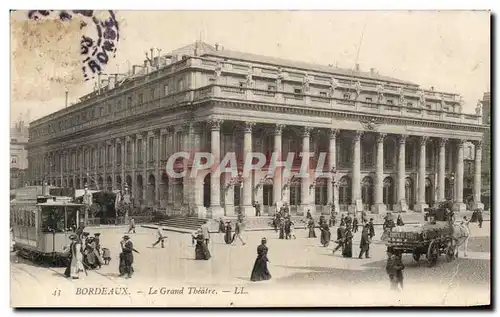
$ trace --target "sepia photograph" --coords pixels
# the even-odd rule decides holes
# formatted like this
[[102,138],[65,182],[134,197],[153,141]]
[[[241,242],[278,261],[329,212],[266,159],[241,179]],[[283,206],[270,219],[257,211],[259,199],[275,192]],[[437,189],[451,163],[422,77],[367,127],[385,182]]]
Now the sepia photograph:
[[10,304],[11,308],[44,307],[268,308],[317,307],[486,307],[492,305],[491,274],[491,33],[492,13],[486,10],[272,11],[66,10],[10,10]]

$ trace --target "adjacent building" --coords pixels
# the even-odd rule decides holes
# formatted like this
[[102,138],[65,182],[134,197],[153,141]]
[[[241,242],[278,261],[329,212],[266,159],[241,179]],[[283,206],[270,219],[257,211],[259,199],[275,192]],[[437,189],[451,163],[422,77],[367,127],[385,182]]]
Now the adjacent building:
[[28,161],[27,157],[28,152],[26,148],[28,144],[29,130],[27,125],[20,119],[10,130],[10,188],[13,189],[24,186],[28,179],[27,175],[28,167]]
[[[110,77],[105,86],[84,97],[79,103],[30,123],[30,183],[82,188],[86,183],[93,188],[106,189],[130,188],[136,205],[148,206],[165,210],[169,213],[214,218],[234,215],[239,210],[252,216],[254,202],[262,203],[264,214],[271,212],[277,202],[288,201],[293,213],[304,214],[308,209],[313,213],[329,212],[331,204],[341,211],[368,210],[373,212],[421,210],[438,201],[452,198],[456,210],[464,210],[464,148],[467,141],[474,144],[474,170],[472,190],[477,206],[480,200],[483,133],[488,129],[480,113],[464,114],[462,98],[457,94],[425,89],[413,83],[381,75],[376,71],[349,70],[221,49],[198,41],[164,56],[157,56],[133,67],[134,73],[126,78]],[[276,172],[273,177],[266,177],[268,165],[247,175],[217,174],[208,170],[200,171],[195,178],[171,178],[164,167],[169,157],[179,151],[206,151],[216,154],[216,164],[228,152],[235,152],[240,166],[249,152],[280,153],[285,161],[290,153],[296,153],[291,176]],[[310,164],[315,168],[322,152],[327,153],[322,177],[312,173],[306,178],[297,177],[301,163],[300,152],[315,152]],[[176,165],[178,169],[192,170],[192,158]]]

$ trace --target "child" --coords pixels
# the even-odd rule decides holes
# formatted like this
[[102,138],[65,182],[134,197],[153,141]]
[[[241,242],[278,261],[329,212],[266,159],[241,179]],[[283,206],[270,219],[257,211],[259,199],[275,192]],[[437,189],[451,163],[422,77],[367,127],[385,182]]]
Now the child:
[[293,221],[290,221],[290,236],[294,239],[296,239],[295,232],[295,227]]

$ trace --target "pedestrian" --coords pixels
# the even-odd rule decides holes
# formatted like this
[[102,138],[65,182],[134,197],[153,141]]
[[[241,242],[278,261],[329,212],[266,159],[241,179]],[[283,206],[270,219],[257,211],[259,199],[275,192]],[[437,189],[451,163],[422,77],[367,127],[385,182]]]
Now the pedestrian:
[[311,217],[308,222],[309,233],[308,238],[315,238],[317,237],[315,231],[315,223],[313,218]]
[[91,238],[90,247],[90,252],[94,253],[93,254],[94,260],[94,268],[98,268],[100,269],[103,264],[104,266],[104,261],[100,255],[97,248],[97,240],[94,236],[94,238]]
[[232,239],[233,243],[237,237],[241,242],[243,246],[244,245],[246,244],[243,239],[242,240],[241,234],[243,230],[242,221],[241,219],[238,219],[235,226],[235,233]]
[[157,229],[157,241],[151,245],[153,246],[151,247],[155,247],[158,243],[161,243],[161,248],[164,248],[164,239],[168,238],[167,237],[163,235],[163,230],[162,226],[158,226]]
[[363,259],[363,253],[365,256],[365,258],[370,258],[369,253],[369,249],[371,241],[369,230],[370,229],[368,224],[366,224],[363,228],[361,235],[360,248],[359,259]]
[[328,247],[330,241],[331,235],[329,227],[327,222],[325,220],[319,227],[321,232],[320,241],[322,246],[327,247]]
[[128,234],[132,231],[134,233],[136,233],[135,228],[135,222],[134,218],[131,218],[129,222],[129,229],[127,233]]
[[257,248],[257,257],[254,264],[250,280],[255,282],[256,281],[268,280],[271,279],[271,275],[268,269],[267,264],[269,261],[267,256],[268,252],[268,247],[266,246],[267,242],[266,238],[261,238],[261,244]]
[[75,232],[75,233],[77,236],[80,241],[82,239],[82,235],[84,231],[85,227],[85,225],[83,221],[82,220],[79,225]]
[[134,272],[133,265],[134,258],[133,256],[133,252],[139,253],[133,248],[133,244],[128,235],[124,235],[122,240],[120,243],[122,251],[120,255],[120,263],[119,268],[120,276],[126,275],[127,278],[131,278]]
[[346,228],[344,223],[341,223],[338,229],[337,230],[337,239],[336,241],[337,245],[335,249],[333,249],[333,255],[338,249],[342,248],[342,254],[344,251],[344,240]]
[[319,223],[318,224],[320,228],[324,222],[326,222],[324,215],[321,215],[319,219]]
[[212,257],[205,242],[206,240],[202,230],[199,229],[198,231],[193,234],[193,238],[196,242],[195,253],[195,260],[208,260]]
[[370,238],[373,239],[375,237],[374,222],[373,223],[374,219],[372,218],[370,218],[369,223],[368,222],[369,228]]
[[224,233],[225,231],[225,226],[224,222],[222,218],[220,218],[219,221],[219,233]]
[[66,277],[74,279],[79,279],[79,272],[85,272],[85,269],[83,265],[83,256],[81,250],[81,241],[76,234],[71,234],[69,237],[70,241],[69,250],[69,259],[67,267],[64,273]]
[[307,210],[306,219],[312,219],[312,216],[310,210]]
[[401,215],[398,215],[397,222],[397,226],[403,226],[404,224],[403,220],[402,219]]
[[403,272],[404,266],[401,259],[400,254],[395,251],[389,248],[387,252],[388,257],[386,267],[386,271],[389,277],[391,288],[391,290],[400,291],[400,290],[397,286],[401,286],[401,291],[403,284]]
[[254,204],[255,212],[256,212],[255,216],[260,216],[261,214],[261,207],[259,202],[257,200]]
[[344,241],[343,257],[350,258],[352,258],[352,243],[353,235],[350,227],[346,227],[345,235],[344,239],[345,243]]
[[295,226],[293,222],[293,221],[290,220],[290,234],[291,238],[296,239],[295,230]]
[[358,231],[358,222],[357,217],[354,217],[352,224],[353,228],[352,227],[352,232],[355,233]]
[[291,239],[291,221],[290,217],[287,217],[285,220],[285,227],[284,225],[285,231],[285,239]]
[[208,221],[201,226],[202,232],[205,242],[206,246],[208,247],[210,239],[210,234]]
[[352,224],[353,220],[351,216],[349,215],[351,214],[347,214],[347,215],[344,220],[345,222],[346,228],[348,228],[352,230]]
[[482,210],[478,208],[477,211],[477,217],[479,228],[482,228],[483,218],[483,212]]
[[282,216],[279,220],[279,239],[285,239],[285,220]]
[[224,238],[225,243],[227,244],[231,244],[233,240],[232,239],[232,229],[231,222],[227,220],[224,232],[225,233]]

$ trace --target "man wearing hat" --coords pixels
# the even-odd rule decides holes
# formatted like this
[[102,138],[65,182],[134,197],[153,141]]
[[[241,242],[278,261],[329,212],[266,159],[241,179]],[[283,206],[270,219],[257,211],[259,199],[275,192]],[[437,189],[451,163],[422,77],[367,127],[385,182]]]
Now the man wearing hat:
[[369,232],[370,228],[369,224],[365,224],[365,225],[362,231],[360,245],[360,249],[359,258],[362,259],[364,253],[365,257],[366,258],[370,258],[369,253],[369,248],[371,241],[370,234]]
[[133,262],[133,253],[132,253],[134,250],[132,241],[130,241],[130,237],[127,235],[125,235],[120,243],[121,245],[122,252],[120,255],[120,276],[127,274],[127,278],[131,278],[134,271],[132,266]]

